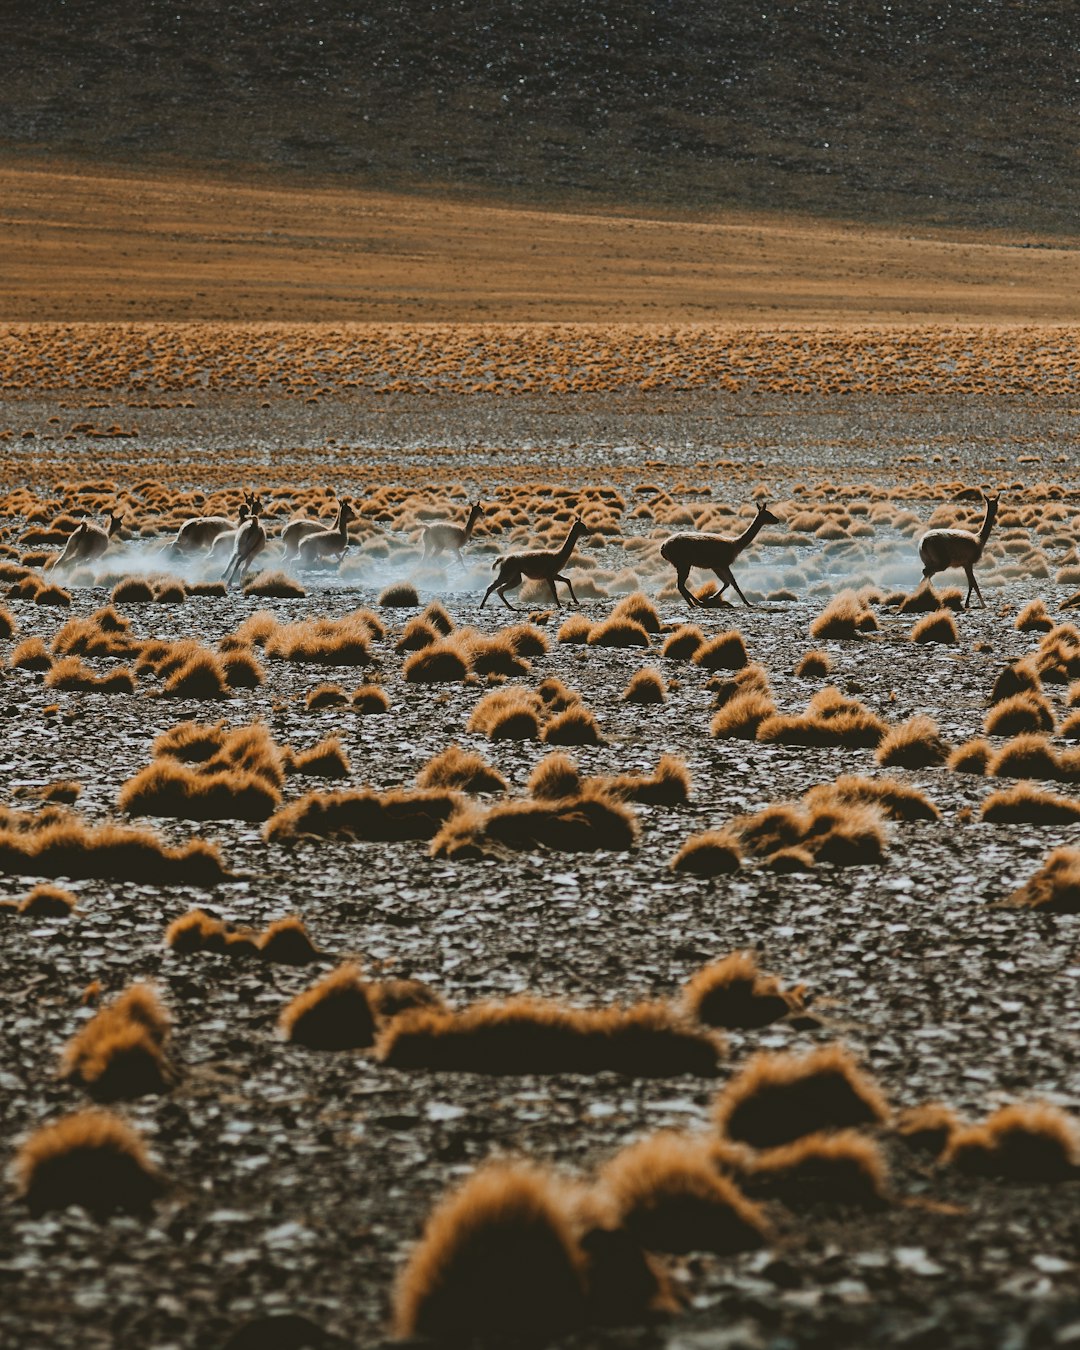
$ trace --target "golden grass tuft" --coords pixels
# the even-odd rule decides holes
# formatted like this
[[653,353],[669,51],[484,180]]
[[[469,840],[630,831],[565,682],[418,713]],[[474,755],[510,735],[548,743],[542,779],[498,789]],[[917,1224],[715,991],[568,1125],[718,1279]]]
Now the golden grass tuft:
[[342,1050],[362,1048],[372,1044],[375,1037],[375,1019],[367,988],[358,965],[347,963],[331,972],[316,984],[295,997],[281,1013],[281,1028],[286,1039],[292,1043],[323,1050]]
[[1054,716],[1049,704],[1040,694],[1028,692],[1015,695],[995,703],[988,712],[984,720],[984,732],[988,735],[1013,736],[1025,733],[1050,732],[1054,731]]
[[535,798],[549,800],[577,796],[582,789],[582,780],[579,768],[574,760],[562,752],[552,752],[539,761],[533,770],[526,785],[527,794]]
[[399,653],[423,650],[439,640],[440,633],[432,624],[419,616],[414,616],[406,624],[399,639],[395,644],[395,651]]
[[226,683],[230,689],[243,688],[257,688],[265,682],[265,672],[252,650],[243,650],[235,649],[222,654],[220,659],[224,672]]
[[632,801],[645,804],[675,806],[684,804],[688,801],[692,786],[691,778],[685,763],[679,756],[664,755],[659,759],[656,769],[650,774],[628,773],[603,778],[600,783],[603,792],[624,801]]
[[951,771],[984,776],[994,748],[985,739],[972,739],[957,747],[949,756],[947,766]]
[[921,644],[937,643],[956,645],[959,641],[959,632],[951,612],[947,609],[942,609],[921,617],[912,627],[909,634],[911,641]]
[[1027,1183],[1055,1182],[1080,1176],[1080,1126],[1074,1118],[1058,1108],[1046,1103],[1016,1103],[996,1111],[983,1124],[956,1129],[941,1162],[969,1174]]
[[106,694],[132,694],[136,687],[136,679],[132,672],[125,668],[116,669],[103,676],[99,676],[77,656],[69,656],[57,660],[46,673],[44,682],[46,687],[68,692],[92,692]]
[[463,654],[457,641],[452,638],[434,643],[423,649],[413,652],[404,662],[402,672],[405,680],[414,683],[461,682],[469,674],[470,664],[468,657]]
[[1044,602],[1040,599],[1035,599],[1028,603],[1020,612],[1014,625],[1017,631],[1024,632],[1048,632],[1055,626],[1054,621],[1047,613]]
[[122,785],[117,800],[119,809],[133,816],[155,816],[194,820],[215,820],[232,819],[250,821],[266,820],[280,805],[280,792],[262,777],[232,769],[224,769],[219,772],[207,772],[205,768],[194,770],[183,763],[167,757],[152,762]]
[[691,659],[694,664],[705,670],[740,670],[750,663],[742,635],[736,630],[729,630],[703,642],[696,650]]
[[705,642],[705,635],[697,625],[685,625],[680,627],[667,638],[661,649],[661,655],[666,659],[674,661],[689,662]]
[[626,686],[622,694],[623,701],[635,704],[647,705],[665,703],[667,698],[666,682],[659,672],[651,668],[645,668],[635,672]]
[[363,715],[379,715],[389,713],[391,705],[389,697],[382,688],[373,684],[366,684],[359,687],[353,692],[350,705],[352,710]]
[[1003,824],[1063,825],[1080,822],[1080,803],[1074,798],[1068,798],[1021,782],[1010,788],[993,793],[983,801],[981,811],[982,819],[988,823]]
[[288,749],[281,755],[286,774],[293,775],[339,779],[348,777],[351,768],[347,754],[337,737],[330,737],[322,740],[315,745],[299,752]]
[[114,1114],[99,1110],[85,1110],[64,1117],[36,1130],[19,1149],[13,1162],[17,1193],[35,1216],[77,1204],[99,1220],[117,1212],[145,1214],[165,1190],[165,1180],[153,1165],[139,1135],[129,1125]]
[[445,1009],[446,1005],[439,992],[419,979],[393,979],[368,985],[368,996],[379,1021],[387,1021],[405,1011],[416,1008]]
[[621,1150],[602,1167],[598,1175],[598,1188],[618,1225],[627,1229],[645,1248],[654,1251],[681,1253],[704,1250],[724,1256],[759,1248],[767,1243],[771,1235],[763,1212],[745,1197],[732,1180],[719,1174],[713,1164],[708,1144],[673,1132],[661,1132]]
[[768,1025],[793,1012],[803,1011],[806,991],[801,986],[785,991],[777,978],[760,971],[752,951],[737,951],[703,968],[694,975],[683,990],[682,1004],[689,1016],[707,1025],[729,1029],[754,1029]]
[[148,579],[140,577],[130,577],[118,583],[111,592],[111,602],[116,603],[148,603],[154,600],[154,587]]
[[530,624],[516,624],[504,629],[498,636],[511,644],[515,652],[522,657],[534,657],[546,654],[549,650],[548,639],[540,629]]
[[886,723],[859,701],[843,695],[836,687],[829,685],[820,690],[812,697],[804,714],[791,716],[775,715],[761,722],[757,732],[757,739],[767,743],[780,743],[819,747],[838,746],[849,748],[876,748],[888,730]]
[[400,1338],[421,1338],[447,1344],[503,1342],[508,1339],[545,1343],[582,1325],[587,1317],[585,1264],[565,1202],[565,1188],[537,1168],[496,1163],[485,1166],[436,1206],[397,1283],[394,1296],[394,1334]]
[[599,726],[593,713],[582,705],[567,708],[551,717],[544,726],[541,737],[544,743],[554,745],[597,745],[603,743]]
[[810,635],[817,640],[828,639],[848,640],[857,638],[866,633],[877,631],[878,624],[875,616],[854,591],[845,590],[831,600],[824,609],[810,624]]
[[477,1003],[458,1012],[419,1009],[403,1013],[382,1030],[375,1051],[380,1062],[394,1068],[515,1075],[616,1072],[629,1077],[663,1078],[688,1074],[707,1077],[715,1075],[722,1044],[715,1035],[687,1024],[665,1004],[641,1004],[628,1008],[575,1009],[557,1003],[523,996],[500,1002]]
[[612,618],[626,619],[641,626],[650,634],[659,634],[661,630],[661,622],[660,617],[654,605],[640,590],[622,597],[612,611]]
[[919,789],[891,778],[870,779],[856,775],[841,775],[831,784],[820,785],[808,791],[804,799],[810,807],[827,807],[835,801],[857,805],[869,805],[879,810],[890,819],[904,822],[941,819],[939,810]]
[[110,824],[90,828],[76,817],[49,817],[44,815],[15,824],[9,818],[0,828],[0,873],[81,879],[109,878],[168,885],[213,885],[229,878],[216,847],[199,839],[178,847],[169,847],[149,832],[123,828]]
[[744,1181],[754,1195],[779,1200],[792,1210],[819,1204],[876,1209],[888,1204],[890,1196],[888,1171],[884,1156],[878,1145],[855,1130],[847,1129],[839,1132],[810,1134],[785,1145],[765,1150],[755,1156]]
[[312,941],[303,922],[298,916],[292,915],[272,922],[257,938],[257,950],[264,959],[277,964],[304,965],[318,960],[321,954]]
[[[649,633],[643,625],[627,617],[612,614],[609,618],[591,627],[586,640],[588,645],[618,648],[648,648],[650,644]],[[572,640],[563,637],[565,623],[558,636],[559,642]]]
[[479,754],[463,751],[458,745],[452,745],[432,758],[417,774],[417,785],[422,788],[450,788],[470,793],[501,793],[508,790],[507,780]]
[[18,914],[38,918],[70,918],[77,905],[77,897],[70,892],[54,885],[42,883],[33,887],[19,902],[17,907]]
[[161,692],[164,696],[202,700],[225,698],[230,693],[224,665],[218,655],[208,650],[202,650],[193,654],[167,678]]
[[315,711],[325,708],[346,706],[350,701],[349,696],[342,686],[336,683],[324,682],[309,691],[305,698],[305,706],[308,711]]
[[186,954],[198,951],[225,952],[228,928],[222,921],[197,908],[175,918],[167,927],[165,933],[165,944],[176,953]]
[[1074,764],[1075,754],[1060,756],[1046,737],[1040,734],[1024,734],[1011,739],[994,754],[987,766],[988,776],[1008,778],[1054,780],[1080,779],[1080,764]]
[[[302,620],[293,624],[276,625],[266,639],[265,648],[268,656],[294,663],[305,663],[329,666],[365,666],[371,663],[370,641],[377,633],[366,611],[360,610],[337,619],[327,618]],[[237,633],[243,633],[242,624]]]
[[736,872],[741,868],[742,856],[738,841],[729,834],[717,831],[707,831],[690,836],[672,859],[670,865],[672,870],[708,877]]
[[896,1119],[896,1133],[904,1144],[915,1150],[939,1156],[948,1145],[954,1133],[961,1125],[960,1119],[952,1109],[940,1103],[929,1103],[902,1111]]
[[52,658],[46,648],[42,639],[35,636],[23,640],[15,648],[11,655],[10,662],[11,667],[17,669],[40,670],[49,670],[52,665]]
[[720,739],[732,739],[753,740],[757,738],[760,727],[776,716],[776,707],[770,695],[758,689],[752,688],[736,694],[724,703],[714,715],[710,724],[711,736]]
[[1040,695],[1042,686],[1038,668],[1029,660],[1025,659],[1005,665],[996,677],[989,699],[990,704],[1001,703],[1019,694],[1029,694]]
[[61,1074],[82,1084],[99,1101],[115,1101],[168,1092],[178,1076],[166,1056],[166,1045],[172,1021],[152,988],[146,985],[135,985],[97,1013],[68,1042],[62,1057]]
[[1040,868],[1004,901],[1006,905],[1018,908],[1036,909],[1046,913],[1080,914],[1080,848],[1062,846],[1050,853]]
[[493,690],[480,699],[474,708],[467,725],[469,731],[486,735],[492,740],[536,740],[539,736],[543,710],[541,698],[536,693],[515,686]]
[[716,1101],[716,1119],[723,1136],[759,1149],[778,1147],[823,1131],[885,1123],[890,1111],[875,1082],[860,1070],[850,1053],[841,1045],[827,1045],[804,1055],[765,1052],[755,1055],[727,1085]]
[[812,650],[805,653],[796,666],[794,672],[795,677],[805,679],[822,678],[831,673],[834,664],[827,652]]
[[454,622],[444,606],[439,601],[431,601],[418,617],[421,621],[430,625],[444,636],[451,634],[455,628]]
[[308,593],[302,584],[281,570],[263,570],[245,582],[243,586],[243,595],[284,599],[303,598]]
[[376,840],[384,841],[429,839],[434,837],[462,804],[456,793],[432,789],[394,789],[383,793],[371,790],[331,793],[312,792],[284,807],[271,817],[264,828],[264,836],[268,842],[289,843],[303,837]]
[[511,802],[498,805],[485,812],[464,813],[448,821],[432,841],[431,856],[454,860],[484,857],[494,845],[519,851],[545,847],[558,852],[627,851],[637,845],[638,821],[627,806],[586,789],[581,795],[548,801]]
[[18,626],[15,616],[6,608],[0,606],[0,639],[10,639],[16,631]]
[[913,769],[942,765],[949,759],[950,748],[942,738],[936,723],[928,716],[916,715],[900,725],[891,727],[880,743],[876,752],[877,762],[884,767],[899,767]]
[[[589,642],[593,626],[588,619],[581,615],[572,615],[563,622],[556,635],[556,642],[563,644],[585,644]],[[646,640],[644,645],[648,646],[648,637],[646,633]]]
[[378,604],[384,608],[401,608],[418,607],[420,602],[418,594],[414,586],[408,583],[399,583],[390,586],[382,591],[378,598]]

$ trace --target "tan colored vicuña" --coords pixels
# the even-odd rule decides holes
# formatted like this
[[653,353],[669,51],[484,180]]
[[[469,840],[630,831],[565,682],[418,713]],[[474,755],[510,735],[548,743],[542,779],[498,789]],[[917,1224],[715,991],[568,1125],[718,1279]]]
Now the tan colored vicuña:
[[245,576],[252,566],[256,557],[266,547],[266,532],[259,519],[262,508],[260,502],[253,497],[249,516],[237,533],[232,555],[222,578],[229,587],[234,581]]
[[972,570],[981,557],[996,518],[1001,493],[993,497],[984,494],[985,510],[983,522],[977,535],[961,529],[933,529],[924,534],[919,543],[919,555],[923,565],[923,576],[928,582],[936,573],[953,568],[962,568],[967,577],[969,585],[964,607],[969,608],[972,591],[978,596],[981,605],[985,608],[985,602]]
[[548,583],[556,606],[560,605],[555,582],[560,581],[566,584],[573,602],[578,603],[571,582],[561,573],[572,553],[577,540],[587,527],[580,517],[575,517],[564,542],[558,550],[537,550],[506,555],[495,562],[498,572],[495,580],[487,589],[481,602],[482,609],[492,592],[496,592],[508,609],[517,610],[506,598],[504,591],[520,584],[524,577]]
[[483,513],[482,502],[478,501],[471,504],[469,516],[464,527],[452,523],[439,521],[433,522],[425,527],[423,533],[423,558],[436,557],[446,548],[454,552],[459,563],[464,566],[461,550],[470,541],[477,521]]
[[327,530],[322,529],[306,534],[299,544],[298,551],[300,561],[306,565],[326,557],[336,557],[339,561],[349,547],[348,523],[357,518],[357,514],[350,502],[341,498],[334,528]]
[[76,564],[100,557],[108,548],[111,540],[123,519],[123,514],[109,511],[107,528],[85,520],[69,535],[62,553],[52,565],[52,571],[58,572]]
[[734,578],[731,569],[732,563],[750,544],[766,524],[780,524],[779,518],[769,511],[764,501],[757,504],[757,514],[743,533],[734,538],[708,533],[683,533],[670,536],[661,546],[660,555],[676,569],[678,590],[692,607],[700,603],[687,588],[686,583],[690,570],[694,567],[713,571],[721,584],[715,599],[719,599],[728,585],[732,585],[744,605],[750,606]]
[[224,516],[202,516],[189,519],[180,529],[168,550],[174,555],[185,555],[210,549],[220,534],[235,531],[242,528],[254,505],[261,509],[261,504],[255,494],[245,493],[245,499],[239,510],[237,520]]

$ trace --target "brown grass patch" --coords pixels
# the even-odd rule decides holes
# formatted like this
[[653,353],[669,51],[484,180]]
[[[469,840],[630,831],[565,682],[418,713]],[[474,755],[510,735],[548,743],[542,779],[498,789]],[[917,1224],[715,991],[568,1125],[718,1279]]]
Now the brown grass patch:
[[612,612],[612,618],[626,619],[641,626],[650,634],[659,634],[662,626],[659,614],[650,600],[640,590],[624,596],[616,605]]
[[751,951],[738,951],[699,970],[683,989],[682,1004],[691,1017],[707,1025],[729,1029],[753,1029],[768,1025],[793,1012],[802,1011],[805,1003],[805,991],[801,986],[788,990],[783,989],[778,979],[761,971]]
[[284,770],[288,775],[310,776],[337,779],[348,778],[351,768],[347,754],[337,737],[328,737],[308,749],[298,752],[288,748],[282,752],[282,762]]
[[40,670],[49,670],[52,665],[52,658],[48,652],[41,638],[36,636],[25,639],[17,645],[11,655],[10,662],[11,667],[17,669]]
[[165,1190],[165,1180],[152,1164],[141,1138],[127,1123],[111,1113],[98,1110],[81,1111],[39,1128],[20,1148],[13,1163],[17,1193],[34,1215],[78,1205],[100,1220],[116,1212],[146,1213]]
[[54,663],[46,674],[44,683],[46,687],[68,692],[92,692],[106,694],[132,694],[136,687],[136,679],[131,671],[123,668],[115,670],[104,676],[99,676],[77,656],[63,657]]
[[1030,602],[1020,611],[1014,626],[1019,632],[1048,632],[1055,626],[1054,621],[1047,612],[1044,602],[1039,598]]
[[705,635],[697,625],[685,625],[680,627],[667,638],[661,649],[661,654],[665,659],[684,662],[692,661],[695,654],[705,642]]
[[229,878],[216,847],[199,839],[175,848],[165,845],[150,832],[122,828],[109,824],[91,828],[75,817],[54,818],[43,815],[14,823],[9,816],[0,828],[0,873],[81,879],[109,878],[168,885],[213,885]]
[[303,598],[307,593],[303,585],[282,571],[263,570],[244,583],[243,588],[243,595],[284,599]]
[[474,708],[467,725],[469,731],[486,735],[492,740],[533,740],[539,738],[542,712],[542,701],[536,693],[517,687],[495,689],[481,698]]
[[947,766],[950,770],[975,775],[985,775],[989,761],[993,753],[993,747],[985,739],[973,739],[964,743],[952,752],[947,762]]
[[166,1093],[178,1077],[165,1054],[171,1026],[171,1018],[152,988],[146,985],[134,985],[92,1017],[68,1043],[62,1057],[61,1074],[82,1084],[97,1100],[112,1101]]
[[1048,913],[1080,914],[1080,849],[1064,845],[1050,853],[1042,865],[1025,884],[1012,893],[1004,903],[1012,907],[1035,909]]
[[567,708],[551,717],[544,726],[541,738],[546,744],[561,745],[597,745],[603,743],[600,729],[593,713],[582,705]]
[[398,583],[384,589],[378,598],[378,604],[384,608],[397,608],[418,607],[420,602],[417,590],[409,583]]
[[306,663],[330,666],[365,666],[371,663],[370,642],[375,632],[367,611],[360,610],[336,619],[327,618],[304,620],[293,624],[277,625],[266,639],[266,652],[268,656],[294,663]]
[[1026,659],[1005,665],[995,678],[989,701],[994,705],[1012,698],[1018,694],[1033,694],[1038,696],[1041,692],[1041,681],[1038,670],[1034,663]]
[[552,752],[539,761],[532,772],[526,786],[527,793],[534,798],[549,800],[578,796],[582,789],[582,777],[575,761],[562,752]]
[[462,653],[456,639],[444,640],[412,653],[405,661],[401,670],[406,681],[417,683],[456,682],[463,681],[470,671],[469,658]]
[[826,686],[813,696],[804,714],[795,716],[775,715],[761,722],[757,732],[757,739],[767,743],[781,743],[820,747],[841,746],[848,748],[876,748],[888,730],[886,723],[859,701],[843,695],[835,686]]
[[703,642],[696,650],[691,659],[693,663],[706,670],[739,670],[750,664],[743,636],[736,630],[729,630]]
[[389,697],[381,687],[371,684],[367,684],[358,687],[352,694],[351,703],[352,710],[363,715],[377,715],[389,713],[391,705]]
[[274,921],[257,938],[257,949],[264,959],[277,964],[304,965],[318,960],[321,954],[312,941],[302,920],[294,915]]
[[795,677],[807,679],[822,678],[828,675],[833,669],[833,661],[827,652],[812,650],[805,653],[796,666],[794,672]]
[[927,614],[916,622],[910,631],[910,638],[913,642],[921,644],[935,643],[944,644],[957,644],[959,640],[959,633],[951,612],[945,608],[932,613]]
[[226,950],[226,936],[229,930],[223,922],[200,909],[196,908],[176,918],[166,928],[164,940],[167,946],[178,953],[185,954],[201,951],[222,953]]
[[422,788],[450,788],[470,793],[501,793],[508,790],[507,780],[480,755],[464,751],[458,745],[452,745],[432,758],[417,774],[417,785]]
[[132,816],[148,815],[194,820],[215,820],[232,819],[248,821],[266,820],[280,805],[280,793],[262,777],[232,769],[210,772],[204,768],[193,770],[185,764],[167,757],[151,763],[123,784],[118,795],[118,808]]
[[317,983],[294,998],[281,1013],[281,1027],[286,1039],[293,1043],[320,1050],[344,1050],[362,1048],[372,1044],[375,1036],[375,1020],[367,988],[358,966],[348,963],[337,968]]
[[646,668],[636,671],[626,686],[622,694],[622,700],[629,703],[645,705],[660,704],[666,702],[667,696],[665,679],[655,669]]
[[700,876],[710,877],[739,871],[742,859],[738,841],[729,834],[716,831],[707,831],[689,837],[670,862],[671,870],[687,872]]
[[1080,821],[1080,802],[1021,782],[1008,789],[993,793],[982,803],[981,814],[985,822],[1000,824],[1030,824],[1039,825],[1072,824]]
[[758,1148],[774,1148],[823,1131],[885,1123],[890,1112],[875,1082],[860,1070],[850,1053],[841,1045],[827,1045],[802,1056],[767,1052],[756,1055],[727,1085],[716,1102],[716,1120],[725,1137]]
[[939,1156],[948,1145],[954,1133],[961,1125],[960,1119],[952,1109],[940,1103],[929,1103],[902,1111],[896,1120],[896,1133],[905,1145],[918,1151]]
[[916,715],[905,722],[889,729],[879,745],[875,756],[878,763],[884,767],[900,767],[912,769],[943,765],[949,758],[950,748],[944,741],[935,722],[925,715]]
[[38,918],[70,918],[77,905],[77,898],[72,893],[54,885],[43,883],[35,886],[18,902],[17,910],[20,915]]
[[349,703],[349,696],[339,683],[323,683],[310,690],[305,698],[305,707],[309,712],[331,707],[342,707]]
[[[627,617],[619,617],[614,614],[607,619],[591,627],[586,640],[589,646],[599,646],[617,648],[648,648],[650,644],[649,633],[643,625]],[[571,641],[563,636],[564,624],[558,635],[558,641]]]
[[1009,697],[994,704],[984,719],[984,731],[987,735],[1014,736],[1025,733],[1050,732],[1054,730],[1054,717],[1049,704],[1040,694],[1028,692]]
[[130,577],[118,583],[111,592],[111,599],[113,603],[148,603],[154,600],[154,587],[148,579],[140,577]]
[[877,631],[879,626],[875,616],[854,591],[846,590],[832,599],[825,608],[810,624],[810,635],[817,640],[827,639],[848,640],[858,638],[869,632]]
[[636,816],[623,804],[586,789],[580,796],[545,802],[512,802],[495,806],[485,813],[469,811],[449,820],[432,842],[431,856],[453,859],[484,857],[493,845],[520,851],[543,847],[559,852],[626,851],[637,845],[638,827]]
[[875,807],[891,819],[903,822],[940,819],[939,809],[918,789],[890,778],[870,779],[856,775],[841,775],[831,784],[822,784],[808,791],[804,799],[811,808],[826,807],[834,801]]
[[1029,1183],[1053,1182],[1077,1177],[1080,1172],[1080,1126],[1075,1119],[1060,1109],[1047,1103],[1021,1103],[1001,1108],[981,1124],[956,1130],[942,1159],[943,1164],[971,1174]]
[[656,769],[650,774],[627,773],[601,779],[598,784],[603,792],[621,800],[653,805],[675,806],[684,804],[688,801],[692,786],[691,778],[685,763],[679,756],[664,755],[659,759]]
[[776,717],[776,707],[770,695],[757,689],[750,689],[734,694],[713,716],[710,726],[712,736],[719,739],[734,739],[753,740],[757,738],[760,726]]
[[371,790],[331,793],[312,792],[279,810],[264,826],[264,836],[268,842],[291,842],[304,836],[385,841],[429,839],[434,837],[453,814],[460,809],[461,800],[456,794],[442,790],[414,790],[395,789],[382,793]]
[[837,1133],[810,1134],[781,1147],[771,1148],[755,1156],[744,1181],[754,1194],[782,1201],[789,1209],[800,1209],[808,1205],[824,1204],[874,1209],[889,1204],[889,1180],[886,1162],[878,1144],[854,1130],[843,1130]]
[[[585,644],[589,642],[593,626],[583,615],[572,615],[563,622],[556,635],[556,641],[562,644]],[[636,644],[648,646],[648,637],[646,633],[646,639],[644,644]]]

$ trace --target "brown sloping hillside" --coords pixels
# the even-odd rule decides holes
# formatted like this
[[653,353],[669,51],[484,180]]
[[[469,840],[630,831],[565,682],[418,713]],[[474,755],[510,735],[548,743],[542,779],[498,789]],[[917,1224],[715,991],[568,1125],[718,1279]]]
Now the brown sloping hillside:
[[1080,9],[1073,0],[908,0],[887,6],[856,0],[580,3],[574,0],[121,0],[84,4],[7,0],[0,58],[0,154],[38,158],[44,153],[112,163],[257,166],[304,177],[334,176],[365,187],[454,187],[531,201],[583,201],[748,211],[775,210],[872,222],[901,221],[1062,236],[1074,233],[1080,210],[1078,162]]

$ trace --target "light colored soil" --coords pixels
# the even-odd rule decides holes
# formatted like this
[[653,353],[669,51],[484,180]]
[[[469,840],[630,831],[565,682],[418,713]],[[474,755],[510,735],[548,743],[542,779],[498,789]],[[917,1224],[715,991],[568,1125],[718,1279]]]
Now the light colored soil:
[[682,218],[510,208],[450,197],[405,195],[265,181],[11,162],[0,167],[0,318],[10,321],[131,320],[359,321],[716,323],[1080,323],[1080,251],[1070,241],[1018,242],[998,236],[896,232],[783,217],[711,215]]

